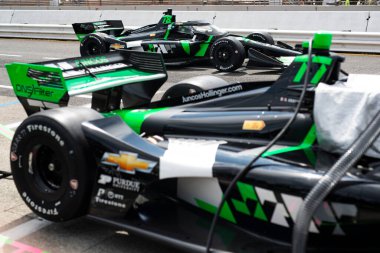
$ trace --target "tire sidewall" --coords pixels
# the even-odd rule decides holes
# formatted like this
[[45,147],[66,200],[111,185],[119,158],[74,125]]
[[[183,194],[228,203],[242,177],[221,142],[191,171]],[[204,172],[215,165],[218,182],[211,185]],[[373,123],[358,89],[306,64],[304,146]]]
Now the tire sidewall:
[[[106,53],[109,51],[109,47],[105,41],[103,37],[96,34],[90,34],[86,36],[81,43],[80,48],[80,52],[81,56],[87,56],[101,54]],[[99,53],[95,54],[91,54],[89,48],[89,47],[93,45],[96,46],[98,49]]]
[[[49,220],[56,221],[61,221],[68,220],[83,214],[88,206],[89,198],[91,176],[86,173],[88,166],[83,152],[85,147],[80,143],[76,137],[71,135],[66,129],[54,121],[47,118],[37,116],[29,118],[17,129],[11,145],[11,166],[12,172],[17,189],[25,203],[38,215]],[[33,148],[37,145],[46,145],[57,153],[61,168],[63,172],[61,187],[55,191],[51,191],[42,185],[38,175],[37,168],[29,166],[29,156]]]
[[272,36],[268,33],[260,32],[256,32],[258,33],[252,33],[247,36],[247,38],[255,41],[272,45],[274,45],[274,40]]
[[[230,72],[235,70],[240,67],[244,61],[245,57],[245,51],[243,46],[238,40],[230,38],[222,38],[218,40],[212,45],[210,52],[211,61],[215,67],[216,68],[221,71]],[[228,49],[230,51],[231,55],[227,62],[224,63],[219,60],[216,56],[219,52],[219,51],[224,49]]]

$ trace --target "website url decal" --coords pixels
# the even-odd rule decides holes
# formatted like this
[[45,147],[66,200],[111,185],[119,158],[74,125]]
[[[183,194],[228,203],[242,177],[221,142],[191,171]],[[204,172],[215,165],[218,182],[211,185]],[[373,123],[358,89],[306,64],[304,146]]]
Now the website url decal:
[[192,102],[208,98],[216,97],[220,97],[224,95],[233,93],[238,92],[243,90],[243,86],[241,85],[234,85],[234,86],[217,89],[213,89],[206,91],[201,92],[193,95],[186,96],[182,96],[182,101],[183,103]]

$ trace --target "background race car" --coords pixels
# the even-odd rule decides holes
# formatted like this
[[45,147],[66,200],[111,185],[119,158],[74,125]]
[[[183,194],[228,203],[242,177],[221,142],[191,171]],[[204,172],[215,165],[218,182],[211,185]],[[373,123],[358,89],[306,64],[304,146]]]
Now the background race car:
[[290,61],[285,57],[292,57],[301,54],[301,53],[283,42],[277,42],[276,46],[273,39],[270,34],[263,32],[257,32],[244,36],[231,34],[222,30],[206,21],[198,21],[176,22],[176,16],[172,14],[172,10],[168,9],[158,23],[149,25],[133,30],[125,30],[122,21],[118,20],[113,20],[83,23],[74,23],[73,27],[76,34],[81,43],[80,50],[82,56],[94,55],[108,52],[112,50],[123,48],[145,50],[143,51],[162,52],[166,65],[185,65],[195,61],[206,60],[211,60],[212,65],[220,71],[233,71],[242,66],[245,59],[249,59],[247,66],[278,67],[285,67]]

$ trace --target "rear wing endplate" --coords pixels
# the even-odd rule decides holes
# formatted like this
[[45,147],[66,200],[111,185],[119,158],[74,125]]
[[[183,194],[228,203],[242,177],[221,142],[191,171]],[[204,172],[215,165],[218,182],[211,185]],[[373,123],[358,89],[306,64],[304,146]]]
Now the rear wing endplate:
[[[158,89],[167,80],[167,74],[161,54],[153,53],[122,50],[107,54],[96,56],[72,58],[60,60],[29,64],[27,63],[17,63],[6,64],[6,68],[15,93],[18,98],[24,107],[28,115],[40,110],[66,106],[68,105],[69,97],[87,93],[93,93],[93,97],[92,104],[98,106],[99,111],[106,111],[120,106],[120,101],[122,89],[128,89],[128,86],[134,86],[131,90],[135,90],[143,94],[146,99],[150,99]],[[109,109],[107,105],[99,106],[105,101],[110,101],[110,94],[115,97],[114,104]],[[94,97],[103,97],[102,101],[94,101]],[[102,96],[98,96],[97,93],[102,93]]]

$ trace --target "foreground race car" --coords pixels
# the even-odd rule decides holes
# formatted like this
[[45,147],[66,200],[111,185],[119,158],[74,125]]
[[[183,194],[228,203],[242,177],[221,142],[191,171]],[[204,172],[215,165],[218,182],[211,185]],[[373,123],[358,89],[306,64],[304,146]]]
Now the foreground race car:
[[[229,85],[176,97],[174,93],[157,102],[139,104],[141,108],[113,110],[110,105],[115,106],[121,97],[120,84],[125,94],[138,91],[145,96],[166,79],[164,66],[159,54],[138,53],[137,60],[144,56],[149,63],[156,62],[154,66],[129,61],[134,58],[129,51],[114,53],[114,64],[126,64],[122,69],[105,70],[104,60],[95,57],[71,59],[38,64],[12,64],[6,65],[17,96],[31,115],[16,130],[11,146],[11,167],[16,186],[25,203],[38,215],[52,221],[65,221],[86,214],[92,219],[126,229],[131,232],[181,248],[190,252],[207,252],[205,245],[213,215],[220,208],[220,221],[215,228],[212,249],[231,252],[286,252],[290,250],[294,226],[293,242],[302,242],[301,237],[309,233],[308,248],[327,251],[379,249],[374,231],[380,224],[379,141],[380,118],[379,89],[374,84],[380,80],[377,76],[347,75],[339,70],[344,58],[329,53],[331,34],[316,34],[309,55],[297,56],[276,82],[256,82]],[[36,112],[38,108],[48,109],[49,104],[61,105],[71,95],[94,90],[93,107],[99,111],[105,106],[102,114],[91,109],[70,107]],[[233,187],[230,195],[226,191],[237,175],[245,171]],[[321,183],[331,188],[324,194],[320,193]],[[319,201],[312,195],[316,188],[323,199]],[[311,219],[299,218],[304,212],[312,214]],[[275,145],[265,146],[274,138],[279,138]],[[306,231],[299,229],[303,221]],[[315,209],[309,207],[308,202],[316,205]],[[54,96],[59,90],[63,92],[58,96]],[[32,105],[37,99],[40,105]],[[343,179],[336,172],[337,167]],[[294,122],[288,127],[291,118]]]
[[168,9],[157,24],[148,25],[134,30],[125,30],[122,21],[118,20],[78,23],[73,24],[74,30],[78,38],[81,43],[80,50],[82,56],[96,55],[108,52],[117,49],[124,48],[155,52],[162,52],[166,65],[185,65],[197,61],[211,60],[212,65],[220,71],[233,71],[242,66],[245,59],[249,59],[247,66],[278,67],[283,68],[287,66],[294,56],[300,55],[301,53],[283,42],[277,42],[276,46],[272,37],[268,33],[262,32],[258,32],[245,36],[230,34],[207,22],[203,21],[198,21],[176,22],[176,16],[172,14],[172,10]]

